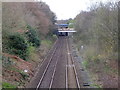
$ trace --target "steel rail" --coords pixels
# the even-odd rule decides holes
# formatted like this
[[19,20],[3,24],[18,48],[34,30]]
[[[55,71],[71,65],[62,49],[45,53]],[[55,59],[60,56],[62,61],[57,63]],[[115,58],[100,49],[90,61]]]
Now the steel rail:
[[[60,55],[58,55],[56,64],[55,65],[54,71],[52,77],[49,88],[49,90],[52,88],[54,78],[56,71],[57,66],[59,59]],[[59,51],[60,53],[60,48]],[[63,41],[64,41],[64,40],[63,39]],[[62,46],[61,45],[61,47],[62,47]]]
[[[74,70],[75,76],[77,83],[78,88],[80,88],[80,86],[79,81],[77,76],[78,76],[74,62],[72,55],[70,54],[72,62],[74,66],[73,68]],[[69,50],[70,48],[70,43],[69,45]]]
[[[52,76],[49,88],[50,90],[52,87],[53,82],[56,71],[56,66],[57,66],[60,55],[58,55],[57,59],[54,70]],[[60,53],[60,48],[59,51]]]
[[68,80],[67,76],[69,75],[67,75],[68,71],[67,66],[66,64],[66,90],[68,87]]
[[[58,37],[57,39],[50,50],[48,52],[46,55],[47,55],[42,61],[40,65],[38,65],[38,68],[41,68],[41,67],[46,60],[49,55],[51,51],[55,46],[58,41]],[[34,76],[36,76],[39,71],[39,69],[37,69],[37,70]]]
[[[76,79],[77,86],[80,89],[79,81],[77,76],[77,71],[76,71],[76,68],[74,64],[73,58],[72,55],[70,54],[70,57],[71,59],[70,59],[72,61],[73,69],[74,70],[75,78]],[[69,45],[69,37],[67,41],[68,43],[67,43],[67,47],[69,52],[70,51],[70,45]],[[69,82],[67,81],[67,79],[66,80],[67,82],[66,83],[67,83],[66,87],[69,88],[68,85]],[[66,74],[68,73],[68,71],[66,71],[67,73]],[[68,78],[68,77],[65,77]],[[68,70],[68,69],[67,69]],[[67,75],[66,75],[67,76]]]
[[[67,90],[68,86],[68,76],[67,78],[68,74],[68,68],[66,64],[66,90]],[[67,56],[67,62],[66,62],[68,65],[68,55]],[[66,52],[68,49],[68,45],[66,48]],[[66,44],[67,42],[67,37],[66,39]],[[68,54],[68,51],[67,53]]]
[[40,80],[37,86],[36,90],[38,90],[38,89],[41,84],[46,73],[51,62],[54,54],[55,54],[56,50],[58,47],[56,47],[53,52],[48,63],[46,67]]

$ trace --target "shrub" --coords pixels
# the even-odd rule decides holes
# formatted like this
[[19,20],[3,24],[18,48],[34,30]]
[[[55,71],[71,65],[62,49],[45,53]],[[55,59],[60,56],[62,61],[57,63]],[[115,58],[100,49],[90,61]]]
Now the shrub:
[[11,40],[10,46],[16,48],[14,49],[26,50],[27,46],[26,42],[25,44],[25,39],[19,34],[14,34],[16,35],[11,35],[9,36],[10,42]]
[[57,34],[55,30],[51,30],[53,31],[49,31],[46,36],[45,38],[48,40],[53,41],[51,42],[55,42],[55,41],[57,38],[56,34]]
[[89,61],[88,60],[84,60],[82,63],[85,68],[89,68]]
[[28,42],[32,44],[32,46],[38,47],[39,45],[40,47],[40,40],[37,33],[32,27],[28,25],[27,27],[28,31],[26,33],[28,40]]
[[21,34],[15,33],[17,34],[9,35],[8,48],[9,46],[9,52],[12,54],[18,55],[20,58],[25,59],[27,58],[25,57],[29,56],[27,54],[27,50],[28,44],[27,44],[25,39],[24,36],[20,35]]
[[29,76],[28,74],[24,72],[20,72],[20,73],[22,76],[25,81]]
[[8,87],[10,89],[11,87],[11,90],[17,90],[17,87],[16,86],[6,82],[4,82],[2,83],[2,87],[3,89],[1,90],[8,90]]

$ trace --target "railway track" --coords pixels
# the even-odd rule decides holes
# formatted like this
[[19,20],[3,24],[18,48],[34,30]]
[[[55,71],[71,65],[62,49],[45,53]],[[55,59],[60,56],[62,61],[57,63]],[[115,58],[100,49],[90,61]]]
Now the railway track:
[[[53,83],[54,76],[56,71],[56,67],[59,59],[59,54],[62,46],[62,40],[59,40],[60,43],[59,44],[57,44],[58,46],[56,47],[52,53],[51,57],[49,58],[50,60],[49,61],[38,84],[36,90],[38,90],[39,88],[51,88],[52,87],[52,83]],[[47,75],[48,76],[49,75],[50,79],[48,84],[46,83],[47,82],[47,80],[45,80]],[[49,75],[49,71],[54,72]],[[51,69],[51,70],[48,69]],[[57,51],[59,51],[57,52]],[[51,77],[50,76],[51,76]],[[45,86],[44,86],[45,85]],[[46,86],[47,85],[47,86]]]
[[80,88],[79,81],[77,76],[76,67],[75,67],[73,58],[71,54],[70,49],[71,48],[69,42],[69,38],[66,40],[67,44],[67,48],[68,56],[66,68],[66,88]]
[[71,51],[70,48],[69,41],[68,37],[60,37],[57,42],[55,48],[53,48],[52,54],[48,55],[48,57],[46,57],[50,60],[46,61],[48,63],[43,66],[45,66],[44,70],[42,69],[40,69],[44,71],[43,72],[41,76],[40,75],[40,79],[36,87],[36,90],[39,90],[39,88],[50,88],[48,89],[55,88],[80,88],[80,87],[77,75],[76,68],[74,64],[74,61],[70,51]]

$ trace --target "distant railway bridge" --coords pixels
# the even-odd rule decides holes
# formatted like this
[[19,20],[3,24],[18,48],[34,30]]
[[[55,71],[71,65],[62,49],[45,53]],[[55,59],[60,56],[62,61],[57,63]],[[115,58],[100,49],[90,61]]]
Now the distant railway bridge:
[[74,28],[70,28],[69,27],[68,28],[69,24],[57,24],[58,31],[57,35],[58,33],[58,36],[68,36],[77,31],[74,30]]

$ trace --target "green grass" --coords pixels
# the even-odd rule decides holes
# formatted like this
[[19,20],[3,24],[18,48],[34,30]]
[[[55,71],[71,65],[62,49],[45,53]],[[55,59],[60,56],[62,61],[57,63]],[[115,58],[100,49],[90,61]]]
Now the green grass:
[[37,49],[35,47],[31,46],[29,46],[28,49],[29,56],[29,60],[35,61],[39,60],[39,55],[37,53]]
[[46,45],[44,46],[50,47],[52,45],[52,41],[48,40],[42,40],[41,44]]
[[20,72],[22,71],[14,67],[8,67],[10,68],[6,68],[13,71],[21,73]]
[[[92,84],[90,85],[96,88],[102,88],[103,87],[97,84]],[[101,89],[101,90],[102,90],[103,89]]]
[[31,46],[28,47],[28,53],[30,57],[34,52],[35,54],[35,47]]
[[89,66],[89,62],[86,60],[85,59],[82,63],[82,65],[86,68],[90,67]]
[[8,88],[12,90],[17,90],[17,86],[11,84],[7,82],[3,82],[2,84],[2,88],[4,89],[1,90],[7,90]]

